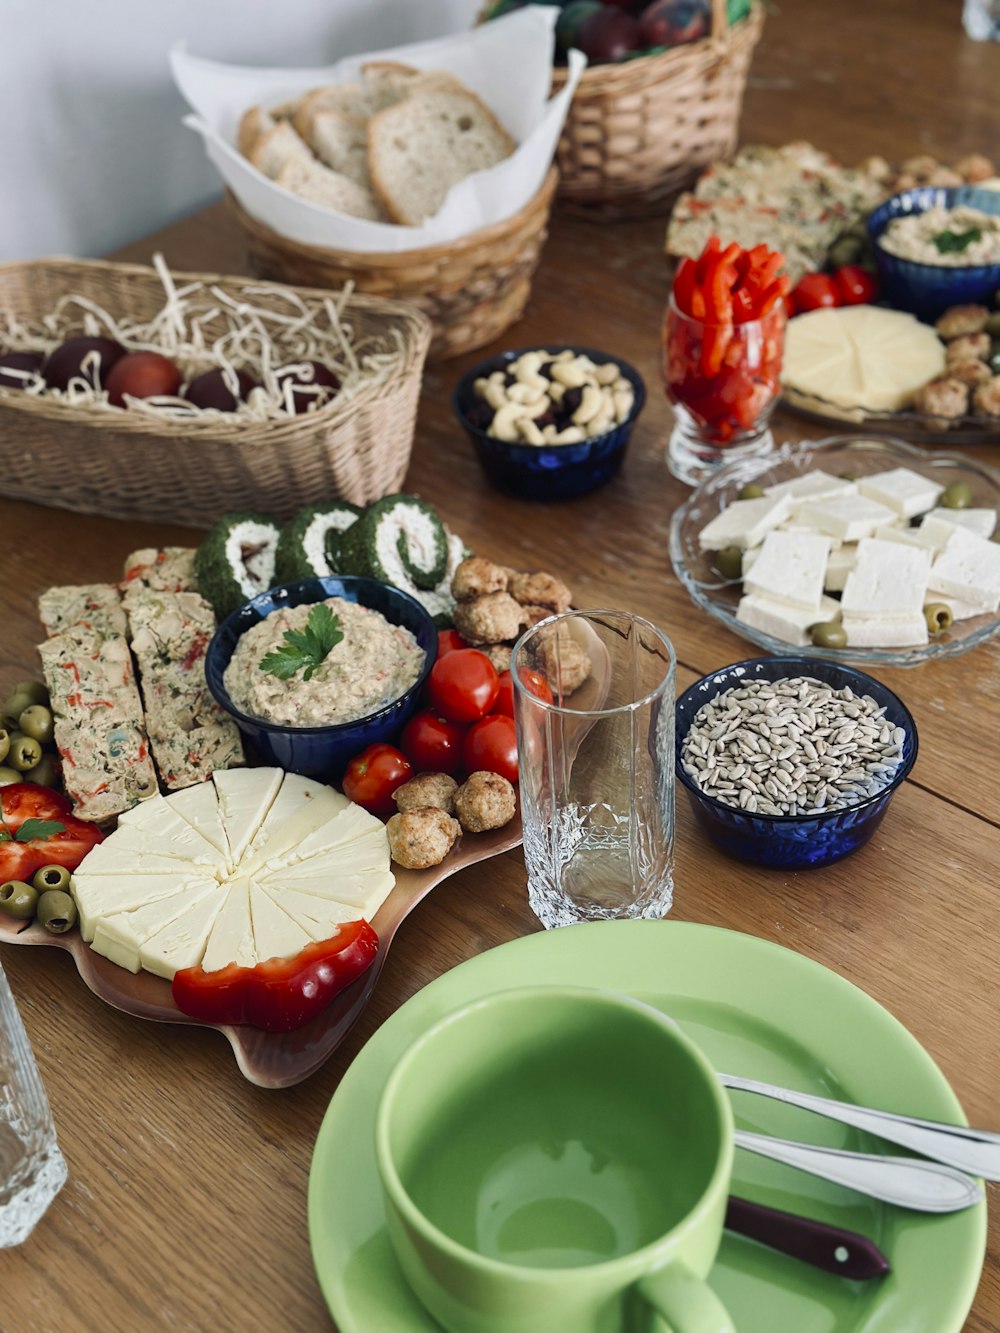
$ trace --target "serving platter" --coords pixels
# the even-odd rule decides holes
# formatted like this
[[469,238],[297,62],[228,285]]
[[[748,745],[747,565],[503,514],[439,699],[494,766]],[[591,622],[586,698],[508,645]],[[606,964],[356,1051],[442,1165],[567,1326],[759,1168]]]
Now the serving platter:
[[205,1024],[182,1013],[174,1003],[169,982],[144,970],[134,974],[96,953],[76,929],[63,935],[52,934],[36,922],[22,928],[16,920],[0,912],[0,944],[61,948],[71,954],[85,985],[105,1002],[133,1016],[151,1021],[217,1028],[230,1043],[240,1071],[251,1083],[264,1088],[282,1088],[297,1084],[316,1071],[330,1057],[362,1013],[373,993],[396,932],[403,921],[440,882],[461,870],[518,847],[522,841],[520,811],[508,825],[488,833],[466,834],[440,865],[420,872],[393,865],[396,884],[371,921],[379,939],[378,953],[369,968],[335,998],[327,1008],[307,1025],[287,1033],[269,1032],[247,1026]]
[[[629,994],[670,1014],[719,1069],[823,1095],[954,1123],[966,1123],[959,1104],[940,1070],[912,1035],[866,993],[810,959],[762,939],[706,925],[669,920],[583,923],[510,941],[461,964],[423,988],[388,1019],[362,1049],[335,1091],[319,1133],[310,1172],[308,1217],[313,1260],[324,1297],[341,1333],[436,1333],[437,1328],[408,1288],[390,1247],[374,1154],[372,1125],[382,1088],[396,1061],[421,1032],[458,1006],[495,991],[528,984],[585,984]],[[856,1282],[825,1274],[735,1235],[725,1235],[710,1281],[742,1333],[880,1333],[959,1333],[979,1282],[986,1240],[986,1204],[942,1217],[902,1211],[766,1160],[737,1152],[732,1192],[759,1202],[864,1233],[886,1253],[894,1270],[879,1281]],[[883,1141],[769,1099],[733,1095],[737,1127],[849,1150],[892,1154]]]
[[[765,486],[794,478],[819,468],[834,475],[847,472],[866,475],[904,466],[945,486],[964,481],[972,488],[973,506],[1000,508],[1000,472],[980,462],[944,452],[928,453],[895,438],[839,436],[812,443],[787,443],[766,457],[734,461],[703,482],[673,514],[669,532],[669,552],[675,573],[694,603],[732,631],[771,653],[788,654],[790,644],[735,618],[742,587],[741,581],[724,579],[712,565],[710,553],[701,550],[697,539],[702,528],[736,498],[742,486],[752,481]],[[1000,631],[1000,613],[955,622],[954,626],[925,645],[915,647],[834,649],[805,646],[793,649],[797,655],[873,665],[906,667],[963,654]]]

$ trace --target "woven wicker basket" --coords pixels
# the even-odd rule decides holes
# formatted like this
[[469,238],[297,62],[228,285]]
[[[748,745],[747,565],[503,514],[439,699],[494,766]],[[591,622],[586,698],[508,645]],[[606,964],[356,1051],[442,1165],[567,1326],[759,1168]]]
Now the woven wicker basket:
[[[590,66],[584,71],[572,101],[557,151],[561,199],[608,216],[627,216],[650,212],[690,184],[706,164],[731,155],[736,146],[744,91],[751,58],[762,31],[764,15],[760,0],[754,0],[749,16],[729,28],[726,19],[726,0],[712,0],[712,30],[705,39],[655,55],[611,64]],[[552,86],[558,91],[566,82],[566,70],[555,69]]]
[[231,193],[226,197],[248,241],[251,267],[262,276],[286,282],[338,287],[351,280],[359,291],[411,301],[428,315],[432,323],[431,357],[450,358],[492,342],[521,317],[530,294],[532,278],[547,234],[549,213],[558,177],[554,167],[530,202],[511,217],[448,244],[397,253],[349,253],[302,244],[283,237],[247,213]]
[[[289,517],[306,504],[338,497],[362,506],[400,488],[409,463],[420,384],[430,335],[429,321],[410,304],[365,296],[351,296],[344,316],[359,337],[399,330],[404,352],[398,374],[309,414],[264,422],[163,419],[64,403],[15,391],[0,391],[0,463],[6,492],[20,499],[83,513],[205,527],[227,511],[256,507],[277,518]],[[0,265],[0,311],[33,323],[52,311],[61,297],[71,294],[92,299],[117,318],[149,319],[164,305],[164,291],[155,271],[142,266],[90,261],[52,260]],[[253,305],[271,307],[265,287],[254,279],[201,274],[175,274],[179,286],[190,279],[210,283],[236,298],[251,288]],[[307,306],[320,305],[331,293],[298,289]],[[277,287],[273,307],[287,310]]]

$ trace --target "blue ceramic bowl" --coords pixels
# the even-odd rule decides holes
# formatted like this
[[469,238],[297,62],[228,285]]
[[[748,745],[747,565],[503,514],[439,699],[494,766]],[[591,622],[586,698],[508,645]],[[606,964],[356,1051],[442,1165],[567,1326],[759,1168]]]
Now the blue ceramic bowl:
[[[588,493],[606,483],[621,467],[632,430],[645,402],[645,387],[641,377],[631,365],[605,352],[583,347],[552,345],[507,351],[475,367],[463,376],[454,390],[452,402],[456,417],[466,431],[487,479],[498,489],[519,498],[546,501],[568,499]],[[473,390],[475,380],[507,367],[527,351],[543,351],[555,354],[567,350],[590,357],[596,364],[614,362],[634,389],[634,403],[627,419],[607,432],[576,444],[538,446],[501,441],[489,435],[477,421],[477,410],[484,406]]]
[[904,191],[890,198],[869,215],[867,224],[882,284],[883,296],[894,306],[926,320],[934,320],[950,306],[970,303],[991,306],[994,294],[1000,289],[1000,263],[964,267],[921,263],[903,259],[882,249],[877,240],[892,221],[899,217],[922,213],[935,206],[953,207],[963,205],[1000,217],[1000,192],[967,186],[952,188],[923,186]]
[[[678,699],[676,709],[676,778],[687,793],[695,817],[711,841],[724,853],[740,860],[779,869],[803,869],[825,865],[846,856],[867,842],[878,827],[894,794],[909,773],[917,757],[918,737],[914,720],[899,698],[874,678],[858,670],[820,659],[789,656],[745,660],[707,675],[688,688]],[[773,680],[806,675],[841,690],[847,684],[855,693],[870,695],[885,711],[885,721],[906,731],[902,760],[891,782],[877,794],[846,808],[812,815],[778,816],[748,813],[703,794],[680,764],[683,744],[692,721],[702,706],[724,691],[755,679]]]
[[[216,631],[205,658],[206,679],[213,697],[232,716],[259,762],[325,781],[337,781],[351,758],[371,743],[391,741],[418,707],[420,693],[437,655],[437,630],[431,616],[414,598],[394,587],[366,577],[317,577],[264,591],[229,616]],[[318,602],[330,597],[339,597],[378,611],[390,622],[411,630],[426,655],[420,678],[400,698],[367,717],[336,725],[303,727],[273,724],[247,715],[235,707],[224,685],[224,674],[240,636],[276,609]]]

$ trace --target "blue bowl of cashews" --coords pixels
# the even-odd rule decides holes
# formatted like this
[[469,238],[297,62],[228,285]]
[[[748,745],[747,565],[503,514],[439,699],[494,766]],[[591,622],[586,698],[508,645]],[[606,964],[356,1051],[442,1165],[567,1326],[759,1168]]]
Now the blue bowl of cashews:
[[604,485],[621,467],[632,430],[646,400],[642,376],[628,363],[599,350],[563,345],[508,350],[474,367],[459,380],[453,395],[453,411],[468,434],[486,477],[494,487],[519,498],[548,501],[577,497]]

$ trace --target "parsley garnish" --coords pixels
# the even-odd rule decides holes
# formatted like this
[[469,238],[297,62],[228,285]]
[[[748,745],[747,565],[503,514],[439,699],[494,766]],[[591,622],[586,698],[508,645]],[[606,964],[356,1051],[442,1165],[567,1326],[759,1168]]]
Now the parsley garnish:
[[958,232],[948,229],[942,231],[933,237],[933,243],[940,254],[964,252],[969,246],[982,238],[982,230],[978,228],[972,228],[963,232]]
[[24,821],[14,834],[14,839],[19,842],[25,843],[35,839],[46,839],[60,833],[65,832],[65,825],[57,821],[32,818]]
[[284,634],[285,643],[266,655],[260,662],[260,669],[283,680],[290,679],[305,667],[303,679],[308,681],[330,652],[343,638],[339,619],[326,604],[320,603],[311,607],[305,631],[287,630]]

